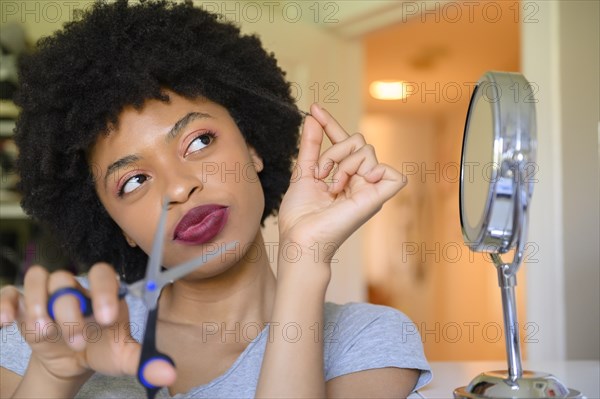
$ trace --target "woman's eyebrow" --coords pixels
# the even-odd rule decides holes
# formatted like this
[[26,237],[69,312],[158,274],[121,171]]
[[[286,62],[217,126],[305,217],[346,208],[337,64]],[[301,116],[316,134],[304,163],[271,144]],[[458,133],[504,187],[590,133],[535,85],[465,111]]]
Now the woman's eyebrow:
[[166,136],[166,141],[167,143],[176,138],[179,133],[191,122],[198,119],[211,118],[213,117],[209,114],[200,112],[190,112],[180,119],[174,125],[169,131]]
[[107,187],[108,181],[110,176],[118,170],[125,167],[133,164],[139,161],[140,157],[136,155],[128,155],[114,162],[108,166],[104,181],[105,190]]

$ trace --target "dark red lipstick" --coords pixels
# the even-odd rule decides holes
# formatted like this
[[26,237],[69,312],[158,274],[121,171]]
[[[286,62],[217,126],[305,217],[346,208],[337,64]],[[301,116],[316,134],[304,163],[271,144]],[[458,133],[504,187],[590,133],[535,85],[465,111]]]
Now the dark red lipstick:
[[184,215],[177,225],[174,232],[174,240],[187,245],[199,245],[208,242],[218,234],[224,227],[228,218],[228,207],[214,204],[210,204],[197,207],[190,210]]

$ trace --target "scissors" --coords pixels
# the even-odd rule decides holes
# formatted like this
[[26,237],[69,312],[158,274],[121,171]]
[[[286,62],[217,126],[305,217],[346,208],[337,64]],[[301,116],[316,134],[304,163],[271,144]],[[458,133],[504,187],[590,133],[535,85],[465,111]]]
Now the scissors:
[[[167,355],[158,351],[156,347],[156,330],[158,311],[158,299],[164,286],[183,277],[209,261],[220,255],[223,251],[234,249],[238,242],[232,242],[222,247],[217,251],[209,254],[205,254],[165,271],[161,271],[161,265],[163,246],[163,240],[166,221],[167,206],[170,201],[164,200],[158,226],[154,236],[152,249],[148,262],[144,279],[129,285],[121,282],[118,295],[122,298],[129,294],[142,298],[147,310],[146,325],[142,345],[142,349],[137,374],[137,379],[146,388],[147,399],[153,399],[161,387],[149,383],[144,377],[144,369],[152,360],[161,360],[166,361],[175,366],[174,361]],[[63,295],[73,295],[79,300],[82,316],[89,316],[93,313],[91,299],[77,288],[65,287],[54,292],[50,297],[48,303],[48,314],[54,320],[53,306],[56,300]]]

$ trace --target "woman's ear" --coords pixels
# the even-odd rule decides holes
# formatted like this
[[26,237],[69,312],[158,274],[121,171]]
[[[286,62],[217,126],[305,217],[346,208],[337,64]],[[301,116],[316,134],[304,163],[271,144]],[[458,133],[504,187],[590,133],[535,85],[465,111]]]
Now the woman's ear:
[[137,243],[129,236],[123,230],[122,232],[126,240],[130,247],[135,248],[133,247],[137,247]]
[[249,151],[252,162],[257,173],[259,173],[263,170],[264,166],[262,158],[258,155],[257,151],[252,147],[249,147]]

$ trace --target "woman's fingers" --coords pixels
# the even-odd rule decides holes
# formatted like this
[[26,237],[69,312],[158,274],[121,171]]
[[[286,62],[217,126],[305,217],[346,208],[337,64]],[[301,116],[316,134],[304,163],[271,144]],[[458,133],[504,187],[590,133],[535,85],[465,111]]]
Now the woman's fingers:
[[[68,294],[64,294],[57,298],[53,304],[53,312],[55,320],[61,327],[62,331],[62,336],[65,341],[73,350],[80,351],[85,349],[86,343],[83,335],[83,331],[85,323],[81,310],[81,306],[78,298],[74,295]],[[81,289],[80,286],[71,273],[64,271],[56,271],[49,276],[48,283],[48,290],[50,294],[62,288],[68,287]]]
[[0,328],[1,328],[11,323],[17,319],[17,315],[19,310],[19,303],[21,295],[17,288],[13,286],[7,286],[0,289]]
[[174,383],[176,378],[176,372],[174,367],[170,363],[165,360],[161,359],[155,359],[157,360],[150,361],[144,369],[143,374],[144,379],[150,383],[156,386],[168,386]]
[[24,278],[24,295],[25,313],[27,316],[27,320],[45,322],[49,320],[47,312],[48,291],[47,289],[49,274],[47,270],[40,266],[36,265],[30,267]]
[[[158,358],[148,362],[143,371],[143,376],[146,381],[156,386],[167,386],[173,384],[176,378],[176,371],[174,366],[170,363],[163,359]],[[124,340],[124,344],[119,348],[118,359],[118,363],[119,373],[136,376],[138,372],[139,360],[141,356],[141,345],[129,336]],[[91,364],[92,368],[97,368],[97,364]]]
[[311,107],[311,114],[319,123],[333,144],[340,142],[348,138],[349,135],[329,112],[319,106],[318,104],[314,103]]
[[320,153],[323,140],[323,130],[334,144],[349,137],[348,135],[332,116],[315,103],[311,107],[311,114],[305,118],[299,145],[299,152],[296,166],[292,180],[296,181],[302,178],[318,178],[322,170],[319,164]]
[[[336,164],[338,164],[348,156],[356,152],[367,145],[363,135],[359,133],[353,135],[348,137],[344,140],[333,145],[321,154],[318,164],[318,174],[317,178],[324,178],[334,169]],[[374,151],[370,151],[374,161],[377,162],[376,156]]]
[[399,172],[395,169],[388,165],[380,163],[367,174],[364,178],[369,182],[377,185],[380,195],[384,202],[388,200],[404,187],[408,183],[406,176]]
[[92,300],[93,312],[96,319],[100,324],[108,325],[114,322],[118,314],[119,300],[118,296],[119,284],[114,269],[106,263],[98,263],[91,268],[88,275],[90,286],[90,295]]
[[314,170],[318,162],[323,136],[322,128],[316,120],[309,115],[305,119],[300,140],[298,157],[294,172],[293,171],[292,181],[296,181],[303,178],[313,178],[315,175]]
[[378,189],[381,193],[383,198],[388,199],[406,185],[406,177],[388,165],[379,163],[374,149],[371,145],[366,143],[364,136],[358,132],[350,136],[328,112],[314,103],[310,110],[314,117],[318,121],[333,144],[330,148],[323,152],[318,161],[316,178],[323,179],[335,169],[330,186],[330,192],[335,193],[341,192],[354,175],[362,176],[367,182],[373,184],[381,182]]
[[344,157],[338,164],[337,170],[332,177],[332,182],[330,186],[330,192],[337,194],[343,190],[353,175],[358,175],[364,178],[378,165],[378,162],[375,155],[374,148],[370,145],[365,145],[356,151]]

